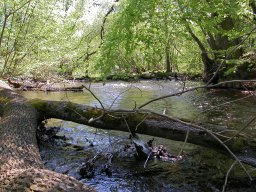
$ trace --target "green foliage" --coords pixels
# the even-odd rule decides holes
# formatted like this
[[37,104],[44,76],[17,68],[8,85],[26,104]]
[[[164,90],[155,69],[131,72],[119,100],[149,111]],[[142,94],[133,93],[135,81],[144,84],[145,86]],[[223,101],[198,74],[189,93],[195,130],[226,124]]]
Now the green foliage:
[[[87,63],[85,58],[89,48],[93,50],[96,45],[91,46],[98,31],[93,32],[92,27],[88,25],[86,25],[83,19],[84,13],[85,1],[82,0],[73,2],[71,1],[55,1],[51,0],[41,1],[21,1],[4,1],[3,5],[0,9],[1,16],[0,19],[0,35],[3,34],[0,41],[0,71],[2,76],[16,75],[31,76],[43,76],[43,77],[60,75],[64,76],[68,76],[72,75],[73,71]],[[4,27],[4,22],[6,13],[8,15]]]
[[134,72],[135,65],[138,72],[142,71],[165,70],[166,68],[166,57],[169,56],[171,65],[173,71],[199,73],[202,71],[202,67],[200,57],[200,51],[190,37],[186,31],[183,20],[180,16],[180,12],[178,4],[174,1],[151,0],[146,2],[141,0],[132,0],[128,1],[125,1],[120,8],[119,12],[114,15],[106,36],[105,42],[102,48],[101,56],[96,66],[98,70],[102,71],[106,74],[115,73],[121,71]]
[[[235,48],[245,36],[254,27],[253,20],[255,16],[247,0],[180,0],[176,1],[172,0],[124,0],[114,6],[114,11],[105,18],[105,15],[112,4],[107,5],[91,23],[85,19],[85,11],[94,8],[94,1],[88,1],[80,0],[76,1],[64,0],[27,1],[21,0],[10,1],[4,0],[0,9],[0,72],[2,76],[16,75],[45,77],[50,76],[82,76],[100,74],[106,77],[110,74],[122,74],[140,73],[147,71],[167,71],[167,63],[169,59],[172,72],[196,74],[203,73],[204,68],[201,58],[201,50],[195,40],[188,31],[188,25],[195,35],[201,42],[210,57],[214,59],[221,59]],[[255,32],[246,40],[238,47],[249,52],[255,47]],[[238,61],[234,66],[226,69],[225,76],[230,74],[240,65]],[[234,52],[230,59],[237,59]],[[104,27],[104,35],[101,40],[101,32]],[[107,22],[102,26],[104,18]]]

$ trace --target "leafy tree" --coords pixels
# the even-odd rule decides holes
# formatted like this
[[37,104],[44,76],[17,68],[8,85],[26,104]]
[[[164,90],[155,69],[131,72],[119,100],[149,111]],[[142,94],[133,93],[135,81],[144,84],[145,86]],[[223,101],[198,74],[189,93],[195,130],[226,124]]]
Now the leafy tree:
[[[242,69],[253,66],[252,62],[244,66],[241,62],[241,56],[255,47],[255,16],[256,10],[255,1],[237,0],[233,1],[213,0],[187,0],[183,1],[157,0],[150,0],[146,2],[142,0],[130,0],[116,1],[97,4],[93,1],[48,0],[44,1],[24,0],[11,1],[3,0],[0,9],[0,71],[2,76],[19,75],[44,77],[53,76],[91,75],[99,72],[104,75],[112,73],[126,74],[131,72],[140,73],[144,71],[158,71],[203,74],[205,81],[209,81],[218,68],[220,76],[215,76],[215,81]],[[97,12],[93,21],[87,21],[85,11],[100,7],[101,12]]]
[[204,80],[207,81],[211,80],[217,82],[219,77],[217,75],[213,80],[211,78],[221,64],[221,60],[228,60],[239,59],[243,55],[246,45],[242,40],[252,28],[253,14],[249,5],[248,1],[233,1],[211,0],[201,0],[200,2],[196,1],[178,1],[180,10],[181,10],[183,23],[191,36],[198,45],[201,51],[202,60],[204,64]]
[[[208,81],[220,65],[226,61],[231,61],[235,59],[240,59],[249,43],[243,40],[252,28],[254,14],[249,2],[245,1],[200,0],[199,2],[194,0],[182,1],[163,1],[157,0],[143,1],[127,0],[122,3],[111,24],[109,24],[108,33],[102,51],[102,56],[97,66],[101,70],[108,73],[116,69],[119,71],[133,71],[134,67],[148,70],[161,69],[165,68],[167,72],[171,71],[171,64],[175,66],[176,70],[180,67],[182,69],[192,69],[188,66],[198,66],[198,70],[201,70],[200,57],[204,65],[204,80]],[[226,70],[230,69],[228,65],[225,65]],[[218,81],[218,75],[213,80]],[[199,48],[195,48],[195,43]],[[188,59],[187,55],[192,55]],[[175,65],[175,61],[180,63]]]

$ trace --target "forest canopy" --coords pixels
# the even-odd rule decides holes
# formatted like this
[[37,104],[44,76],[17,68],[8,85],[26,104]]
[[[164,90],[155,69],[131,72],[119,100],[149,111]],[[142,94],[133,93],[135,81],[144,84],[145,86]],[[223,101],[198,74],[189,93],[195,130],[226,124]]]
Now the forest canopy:
[[133,73],[138,74],[148,71],[158,71],[182,73],[201,76],[206,82],[217,69],[220,64],[222,65],[218,78],[224,79],[237,78],[251,78],[255,71],[255,54],[255,18],[256,8],[254,0],[230,0],[226,1],[220,0],[150,0],[146,2],[142,0],[107,0],[91,1],[79,0],[74,1],[68,0],[46,0],[42,1],[26,0],[2,0],[0,8],[0,71],[2,77],[16,76],[42,78],[49,77],[106,76],[112,74],[121,74]]

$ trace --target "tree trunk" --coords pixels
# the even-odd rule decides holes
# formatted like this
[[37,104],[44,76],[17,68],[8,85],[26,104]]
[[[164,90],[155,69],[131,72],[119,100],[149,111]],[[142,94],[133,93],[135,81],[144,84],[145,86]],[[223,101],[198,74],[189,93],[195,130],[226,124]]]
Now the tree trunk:
[[42,161],[39,152],[36,137],[36,131],[39,115],[35,109],[21,96],[9,89],[0,88],[0,116],[1,114],[0,123],[0,192],[21,191],[93,191],[93,190],[71,177],[44,169]]
[[[139,133],[179,141],[185,141],[187,131],[189,131],[189,136],[186,142],[211,148],[220,151],[225,150],[222,144],[209,134],[209,132],[203,128],[194,124],[170,117],[152,112],[147,110],[141,110],[137,111],[129,110],[103,110],[98,108],[62,101],[45,101],[36,99],[30,101],[31,105],[37,110],[41,117],[41,120],[52,118],[62,119],[98,128],[110,130],[116,130],[128,132],[132,134]],[[254,150],[254,154],[256,150],[256,139],[251,137],[242,135],[237,135],[237,136],[225,143],[233,152],[237,152],[245,163],[256,166],[256,159],[252,154],[252,157],[246,154],[241,154],[239,153],[246,150],[249,151]],[[229,135],[225,135],[221,136],[216,134],[215,136],[219,138],[223,143]]]
[[[218,83],[219,77],[217,74],[212,80],[211,79],[216,71],[218,67],[218,64],[216,60],[210,58],[205,47],[198,37],[196,36],[188,24],[187,23],[186,27],[191,36],[198,45],[201,51],[201,55],[204,66],[204,68],[203,81],[205,82],[217,84],[215,83]],[[212,81],[210,82],[209,82],[210,79]]]
[[[214,52],[215,60],[219,59],[238,59],[242,56],[244,51],[242,47],[238,47],[231,53],[232,52],[228,53],[227,52],[229,48],[237,46],[242,42],[241,37],[231,39],[226,35],[220,32],[217,34],[213,35],[209,32],[207,32],[209,39],[208,37],[207,41],[210,47]],[[224,31],[228,32],[235,29],[235,21],[229,16],[228,15],[219,25],[219,27]],[[229,55],[228,58],[226,58],[227,53],[228,55]]]
[[170,44],[169,39],[166,46],[165,54],[166,60],[166,73],[168,73],[172,72],[171,62],[170,57]]

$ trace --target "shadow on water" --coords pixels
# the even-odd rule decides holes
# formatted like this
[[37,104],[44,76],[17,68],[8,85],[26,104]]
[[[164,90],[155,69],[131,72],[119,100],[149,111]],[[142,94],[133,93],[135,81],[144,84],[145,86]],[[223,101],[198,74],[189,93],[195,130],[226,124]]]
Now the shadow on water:
[[[126,151],[125,146],[130,143],[129,136],[127,133],[113,131],[109,132],[78,124],[57,120],[51,120],[49,125],[60,126],[59,136],[65,135],[67,141],[62,144],[45,142],[40,145],[41,154],[47,168],[63,173],[71,175],[84,182],[93,186],[99,191],[120,191],[124,192],[143,191],[221,191],[227,171],[234,161],[223,155],[209,149],[187,144],[184,149],[185,158],[181,161],[173,163],[154,160],[149,161],[146,168],[144,170],[144,161],[137,160],[134,156],[134,150]],[[164,111],[169,115],[181,118],[195,121],[207,126],[217,126],[223,129],[239,129],[247,122],[256,115],[256,101],[255,97],[249,97],[248,94],[240,91],[232,91],[231,90],[201,90],[185,94],[181,96],[169,98],[150,104],[146,108],[162,113]],[[155,82],[149,81],[141,81],[143,82],[133,83],[116,82],[108,83],[104,86],[100,83],[92,84],[92,91],[98,96],[105,106],[112,106],[114,108],[131,109],[153,98],[166,94],[175,92],[182,87],[176,82],[159,81]],[[51,100],[68,100],[83,104],[100,107],[99,103],[87,92],[81,93],[55,93],[33,92],[21,92],[26,98],[41,98]],[[234,170],[230,172],[230,178],[227,187],[227,191],[255,191],[254,186],[251,185],[239,166],[236,166]],[[79,167],[89,159],[100,153],[95,164],[95,168],[93,177],[83,179],[79,174]],[[159,138],[155,138],[155,145],[162,145],[166,146],[169,152],[174,155],[178,154],[182,146],[183,142],[177,142]],[[113,175],[108,176],[101,171],[106,161],[105,153],[114,153],[111,170]],[[248,132],[255,135],[255,123],[246,128]],[[143,140],[148,141],[152,137],[142,136]],[[192,86],[197,83],[190,82],[187,86]],[[245,99],[237,100],[243,97],[247,97]],[[81,146],[81,148],[74,147]],[[231,102],[235,100],[239,101]]]

